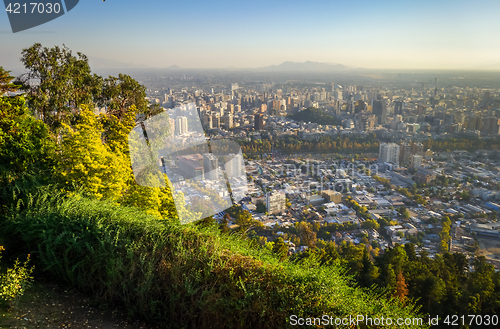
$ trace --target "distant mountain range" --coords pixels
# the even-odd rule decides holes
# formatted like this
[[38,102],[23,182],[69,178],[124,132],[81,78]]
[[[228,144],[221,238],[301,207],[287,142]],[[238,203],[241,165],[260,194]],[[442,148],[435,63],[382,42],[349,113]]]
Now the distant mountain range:
[[115,60],[89,56],[88,58],[91,69],[123,69],[144,68],[148,68],[148,66],[144,65],[139,65],[131,63],[126,63]]
[[[252,69],[248,68],[247,69],[239,68],[229,68],[232,70],[250,70],[262,72],[330,72],[343,71],[355,69],[360,69],[358,68],[335,63],[327,63],[307,61],[305,62],[297,62],[287,61],[278,65],[274,65]],[[154,67],[121,62],[116,60],[94,57],[89,56],[89,63],[92,69],[102,70],[103,69],[153,69]],[[170,65],[172,66],[157,69],[170,70],[178,70],[182,68],[176,65]]]
[[478,66],[474,69],[483,70],[500,71],[500,61],[499,63],[490,64],[486,65]]
[[352,69],[352,67],[348,67],[342,64],[328,63],[314,62],[310,61],[302,62],[296,62],[286,61],[281,64],[258,68],[257,71],[274,71],[278,72],[283,71],[290,71],[313,72],[342,71]]

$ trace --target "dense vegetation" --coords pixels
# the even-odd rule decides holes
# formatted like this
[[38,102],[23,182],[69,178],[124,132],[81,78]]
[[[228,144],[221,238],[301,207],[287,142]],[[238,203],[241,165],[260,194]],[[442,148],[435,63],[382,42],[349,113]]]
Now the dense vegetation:
[[298,122],[302,121],[308,123],[308,122],[315,123],[322,125],[338,125],[339,123],[336,117],[322,110],[312,107],[306,109],[290,116],[290,118]]
[[500,148],[500,138],[486,138],[473,137],[469,138],[451,138],[440,140],[436,140],[430,139],[424,142],[424,149],[430,149],[434,151],[445,151],[464,150],[473,152],[482,149],[492,150],[496,150]]
[[[414,243],[399,245],[382,252],[377,242],[370,243],[366,234],[360,234],[353,236],[361,242],[357,245],[344,241],[339,244],[328,241],[335,232],[356,230],[356,224],[325,224],[302,222],[290,227],[281,227],[274,229],[285,233],[275,240],[273,245],[268,247],[280,256],[279,246],[284,239],[310,246],[306,252],[292,255],[291,259],[302,259],[312,258],[325,265],[336,263],[343,264],[361,287],[370,287],[374,285],[385,288],[389,293],[403,301],[415,300],[423,312],[433,315],[468,314],[491,315],[500,313],[500,272],[495,272],[494,266],[488,263],[484,257],[476,257],[470,262],[463,253],[447,253],[451,220],[446,216],[442,218],[439,236],[442,246],[442,253],[431,259],[426,251],[416,255]],[[387,219],[382,218],[377,221],[368,219],[369,226],[374,229],[394,224]],[[366,211],[358,207],[358,213]],[[285,254],[281,259],[287,259]]]
[[[183,225],[179,224],[178,213],[187,210],[174,204],[174,198],[179,198],[182,205],[182,195],[173,195],[169,188],[146,188],[136,184],[130,165],[127,135],[134,125],[137,112],[152,114],[137,101],[144,90],[125,75],[100,85],[101,78],[91,74],[85,57],[80,54],[75,58],[67,48],[44,48],[36,44],[23,52],[23,61],[30,73],[27,80],[21,81],[26,96],[1,96],[0,101],[0,125],[1,191],[0,236],[8,251],[31,254],[37,270],[34,276],[43,275],[69,284],[94,295],[101,304],[122,304],[132,316],[140,317],[164,327],[249,328],[279,328],[285,326],[291,314],[307,317],[327,314],[338,317],[361,314],[398,318],[417,316],[418,311],[411,302],[393,298],[384,292],[357,288],[338,263],[320,267],[320,262],[312,258],[291,262],[238,235],[223,234],[210,217],[196,224]],[[90,109],[104,100],[108,104],[106,113],[97,115]],[[44,83],[30,84],[29,78],[41,79]],[[10,84],[11,78],[7,77],[1,86]],[[249,219],[242,215],[240,219],[241,225]]]
[[409,305],[404,308],[395,300],[390,301],[371,292],[354,288],[338,265],[320,266],[312,258],[297,264],[286,261],[281,262],[265,250],[256,248],[236,235],[220,234],[217,226],[181,225],[176,221],[159,219],[133,208],[118,206],[110,202],[74,196],[69,198],[46,189],[31,197],[20,207],[25,210],[15,211],[2,221],[2,232],[10,237],[10,248],[31,252],[38,265],[38,269],[97,296],[102,303],[122,303],[132,315],[141,316],[155,323],[170,327],[280,328],[284,326],[287,318],[294,313],[302,316],[328,314],[343,316],[362,314],[402,317],[409,316],[415,310]]
[[374,135],[368,136],[346,137],[339,137],[323,136],[314,140],[304,140],[294,136],[287,136],[274,141],[267,139],[260,139],[249,141],[241,141],[240,143],[244,153],[262,153],[271,152],[271,144],[274,144],[274,149],[284,153],[305,152],[333,152],[331,153],[344,152],[360,153],[369,152],[378,152],[379,145],[378,141]]

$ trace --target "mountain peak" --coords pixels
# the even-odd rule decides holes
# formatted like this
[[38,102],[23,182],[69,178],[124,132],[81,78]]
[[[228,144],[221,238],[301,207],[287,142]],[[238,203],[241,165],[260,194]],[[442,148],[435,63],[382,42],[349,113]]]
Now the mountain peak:
[[341,64],[326,63],[309,61],[299,62],[286,61],[278,65],[273,65],[265,67],[260,68],[257,70],[264,71],[317,71],[319,72],[344,70],[348,68]]

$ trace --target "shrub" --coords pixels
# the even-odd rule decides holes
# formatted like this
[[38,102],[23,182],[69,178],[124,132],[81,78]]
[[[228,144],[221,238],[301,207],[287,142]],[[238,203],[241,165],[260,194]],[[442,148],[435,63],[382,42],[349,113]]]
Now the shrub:
[[[8,303],[10,307],[17,305],[20,298],[24,293],[26,289],[30,286],[33,279],[32,274],[34,267],[29,268],[30,254],[22,265],[17,258],[15,262],[13,268],[8,268],[6,274],[0,274],[0,299],[2,299]],[[0,246],[0,253],[4,250],[3,246]],[[0,257],[1,260],[1,254]]]
[[128,208],[111,203],[74,196],[67,198],[49,191],[29,198],[23,211],[12,210],[8,216],[0,222],[0,230],[11,243],[32,253],[43,271],[80,289],[92,293],[102,304],[122,304],[132,316],[141,317],[162,327],[175,328],[199,327],[204,328],[284,328],[291,314],[301,317],[324,315],[341,316],[364,314],[374,317],[388,316],[404,318],[417,315],[415,307],[409,304],[405,308],[400,302],[381,293],[355,287],[352,279],[345,275],[345,268],[338,266],[320,266],[313,259],[303,263],[281,262],[267,250],[252,248],[249,242],[236,235],[219,234],[217,226],[184,225],[171,221],[158,219],[134,208]]

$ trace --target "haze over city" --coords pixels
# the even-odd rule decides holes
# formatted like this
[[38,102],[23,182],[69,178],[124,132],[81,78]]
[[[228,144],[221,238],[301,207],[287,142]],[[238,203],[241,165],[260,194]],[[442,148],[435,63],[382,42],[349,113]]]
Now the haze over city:
[[1,57],[4,67],[17,71],[22,68],[19,58],[20,51],[36,42],[49,46],[65,44],[74,51],[79,51],[90,57],[91,61],[101,66],[156,67],[161,68],[177,65],[182,68],[257,68],[280,64],[285,61],[304,62],[340,63],[347,66],[377,69],[444,69],[487,70],[500,68],[500,41],[496,35],[500,25],[496,16],[500,8],[498,1],[483,1],[479,4],[466,1],[420,1],[402,4],[394,1],[317,1],[310,3],[277,1],[271,2],[257,1],[250,4],[237,1],[218,1],[212,2],[192,1],[179,3],[158,1],[142,2],[123,0],[119,1],[81,1],[77,7],[59,18],[30,30],[13,34],[5,13],[0,21]]

